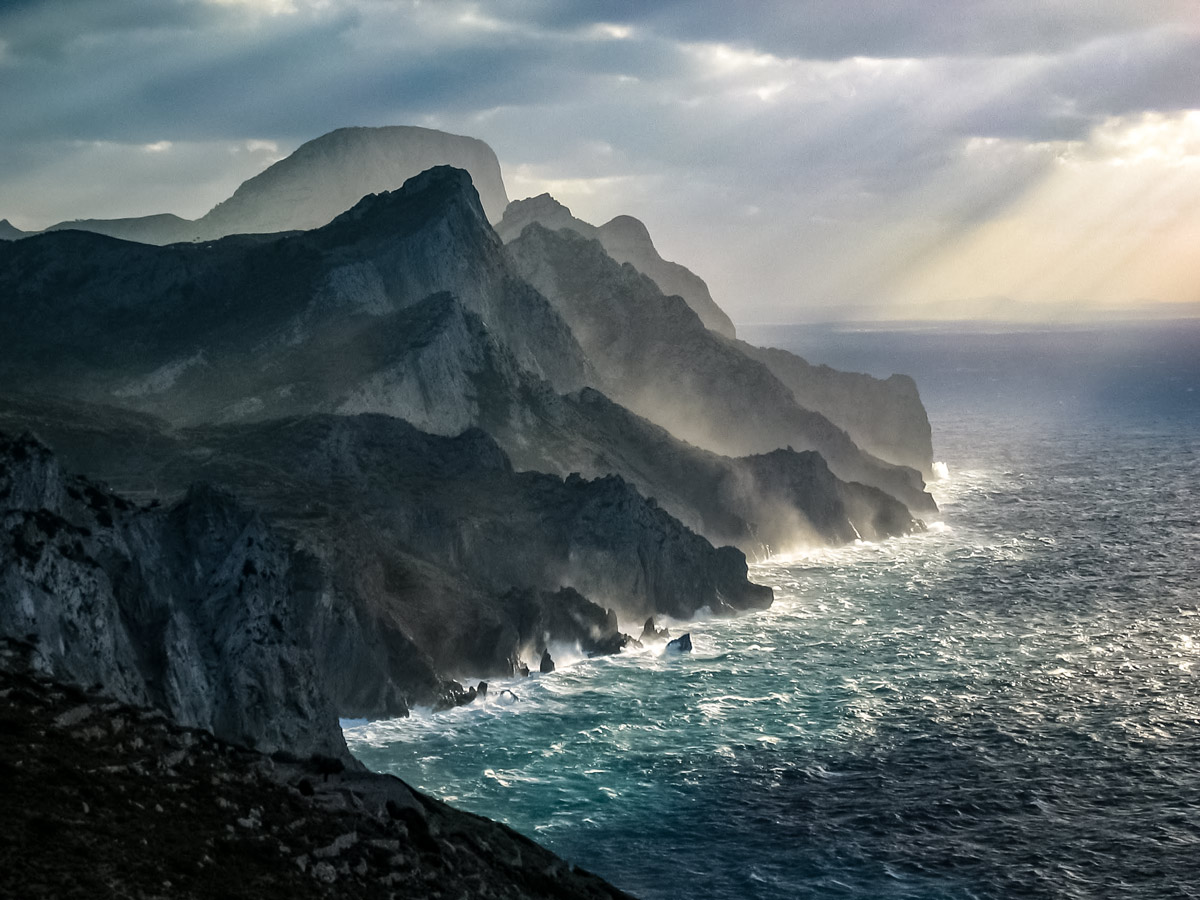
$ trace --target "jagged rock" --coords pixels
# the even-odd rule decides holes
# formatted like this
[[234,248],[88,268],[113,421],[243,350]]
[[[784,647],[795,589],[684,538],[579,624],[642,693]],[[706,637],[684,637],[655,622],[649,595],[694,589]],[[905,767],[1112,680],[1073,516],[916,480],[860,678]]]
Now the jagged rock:
[[645,621],[640,641],[643,643],[669,639],[669,630],[665,628],[659,629],[656,627],[654,617],[652,616]]
[[75,220],[56,224],[47,230],[77,229],[150,244],[214,240],[228,235],[306,230],[325,225],[369,194],[397,189],[410,177],[439,165],[455,166],[469,172],[490,221],[498,221],[508,202],[498,162],[490,146],[476,139],[415,126],[391,126],[374,128],[354,127],[338,129],[308,142],[238,187],[234,194],[195,221],[168,214],[113,220]]
[[690,637],[690,633],[685,633],[678,638],[669,641],[666,647],[667,651],[679,653],[692,651],[692,643]]
[[540,674],[548,674],[554,672],[556,667],[552,657],[548,649],[543,651],[539,667]]

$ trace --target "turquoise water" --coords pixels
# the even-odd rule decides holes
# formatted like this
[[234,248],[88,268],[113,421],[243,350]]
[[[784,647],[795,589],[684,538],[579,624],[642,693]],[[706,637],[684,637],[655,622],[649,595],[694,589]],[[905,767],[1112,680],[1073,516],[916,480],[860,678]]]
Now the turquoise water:
[[[776,604],[764,614],[670,626],[691,631],[695,652],[665,656],[660,647],[600,660],[575,660],[554,673],[509,684],[517,698],[348,729],[352,750],[372,768],[395,773],[446,801],[505,822],[642,898],[749,898],[1200,897],[1200,420],[1188,396],[1123,406],[1118,413],[1043,393],[1039,402],[1011,403],[1003,414],[975,401],[960,377],[926,397],[950,478],[935,485],[943,520],[925,535],[758,563],[751,576],[776,588]],[[1186,365],[1177,392],[1191,385]]]

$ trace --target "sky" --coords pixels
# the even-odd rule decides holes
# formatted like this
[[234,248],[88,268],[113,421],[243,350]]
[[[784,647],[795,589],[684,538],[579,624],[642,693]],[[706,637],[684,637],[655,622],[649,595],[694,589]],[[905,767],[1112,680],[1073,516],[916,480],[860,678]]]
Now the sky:
[[65,219],[167,213],[200,216],[245,180],[311,138],[343,125],[417,124],[482,138],[496,150],[511,199],[547,192],[596,225],[622,213],[645,221],[663,255],[695,269],[736,322],[992,318],[1039,321],[1200,315],[1200,5],[1194,0],[695,0],[680,2],[558,2],[542,0],[0,0],[0,217],[31,230]]

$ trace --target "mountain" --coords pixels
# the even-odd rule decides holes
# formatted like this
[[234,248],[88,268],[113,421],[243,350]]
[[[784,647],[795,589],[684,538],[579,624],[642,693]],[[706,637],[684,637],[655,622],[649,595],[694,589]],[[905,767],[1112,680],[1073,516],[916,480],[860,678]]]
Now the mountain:
[[598,240],[610,256],[621,263],[629,263],[653,280],[665,294],[681,296],[699,317],[706,327],[731,339],[736,337],[734,325],[725,312],[715,303],[704,281],[682,265],[663,259],[655,248],[646,226],[635,218],[626,215],[618,216],[602,226],[596,227],[573,216],[568,209],[546,193],[536,197],[514,201],[505,209],[503,217],[496,225],[497,232],[506,243],[516,239],[528,223],[536,222],[552,230],[568,228],[584,236]]
[[784,446],[821,452],[836,476],[880,488],[918,512],[936,510],[918,471],[884,462],[859,449],[847,433],[824,416],[803,408],[765,365],[746,356],[735,344],[707,329],[681,297],[665,296],[651,279],[613,260],[599,243],[567,229],[553,231],[533,222],[507,247],[518,272],[554,304],[599,372],[601,388],[618,402],[692,444],[732,457],[769,452]]
[[[932,444],[928,419],[913,380],[899,374],[883,381],[864,374],[840,372],[826,366],[814,366],[785,350],[755,347],[740,340],[735,345],[745,355],[763,364],[791,391],[798,405],[822,415],[846,431],[858,446],[881,459],[916,469],[928,477],[932,471]],[[510,203],[496,229],[507,245],[517,240],[527,225],[536,223],[552,231],[566,228],[580,235],[599,241],[606,253],[618,262],[628,263],[655,282],[663,294],[681,296],[707,328],[733,341],[736,337],[732,323],[712,299],[705,282],[685,267],[660,259],[644,224],[631,216],[618,216],[599,228],[573,216],[569,209],[546,193],[535,197]]]
[[[0,324],[11,336],[13,351],[0,361],[0,387],[135,409],[181,425],[255,421],[316,413],[388,413],[432,433],[453,435],[475,424],[493,434],[519,467],[596,478],[615,472],[705,536],[755,554],[804,540],[825,543],[908,532],[916,525],[881,494],[868,504],[843,502],[848,487],[821,480],[822,490],[784,498],[734,463],[672,438],[636,416],[622,415],[593,396],[572,393],[602,380],[555,307],[521,278],[483,215],[469,179],[460,171],[440,167],[411,180],[397,192],[369,197],[325,228],[297,235],[228,238],[211,244],[152,247],[76,232],[44,235],[0,249]],[[797,468],[825,465],[796,455]]]
[[[36,398],[24,405],[7,398],[0,416],[3,426],[32,425],[56,444],[67,464],[110,479],[139,496],[172,497],[167,523],[201,508],[200,521],[234,524],[206,527],[203,548],[190,550],[161,540],[114,538],[122,553],[90,549],[101,528],[82,518],[74,531],[42,525],[41,545],[91,531],[82,549],[61,551],[86,571],[92,557],[111,561],[114,570],[184,565],[190,554],[211,577],[202,606],[222,610],[225,579],[245,604],[257,582],[244,576],[270,572],[271,608],[264,615],[295,623],[316,661],[307,663],[342,715],[403,715],[411,705],[454,701],[462,692],[444,676],[511,676],[521,660],[536,661],[551,642],[600,651],[610,642],[624,643],[612,613],[586,598],[603,598],[625,622],[638,623],[657,613],[688,619],[704,606],[719,615],[770,605],[771,591],[748,582],[745,557],[730,547],[716,549],[615,475],[593,480],[516,471],[492,439],[476,428],[453,438],[428,435],[391,416],[316,416],[172,432],[153,419]],[[13,637],[85,633],[74,598],[97,589],[69,572],[37,583],[56,597],[33,604],[45,622],[20,619],[35,569],[7,591],[13,610],[0,605],[0,631]],[[45,447],[28,438],[3,444],[18,471],[33,469],[0,499],[36,522],[59,522],[61,469]],[[156,608],[154,579],[138,574],[112,602],[114,623],[138,618],[124,607],[143,589],[154,622],[183,617],[197,637],[182,647],[190,660],[227,632],[219,614],[201,619],[186,587],[160,591],[165,598]],[[161,515],[114,496],[96,515],[109,528],[113,509],[130,510],[141,535]],[[113,672],[130,668],[121,656],[102,673],[79,672],[69,647],[60,675],[120,684]],[[95,505],[110,492],[83,482],[76,492]],[[161,629],[124,643],[161,645]],[[31,541],[16,533],[14,561]],[[234,493],[256,514],[239,513]],[[22,571],[3,558],[9,576]],[[131,703],[146,698],[130,691]]]
[[356,204],[365,195],[398,189],[406,180],[434,166],[453,165],[470,173],[489,221],[499,220],[508,202],[498,160],[488,145],[476,139],[413,126],[393,126],[376,128],[355,127],[336,130],[303,144],[287,157],[240,185],[233,195],[195,221],[168,214],[110,220],[92,219],[67,221],[52,225],[47,231],[71,229],[89,231],[143,243],[166,244],[184,241],[207,241],[233,234],[269,233],[320,228]]
[[16,240],[27,236],[31,233],[22,231],[14,226],[6,219],[0,219],[0,240]]

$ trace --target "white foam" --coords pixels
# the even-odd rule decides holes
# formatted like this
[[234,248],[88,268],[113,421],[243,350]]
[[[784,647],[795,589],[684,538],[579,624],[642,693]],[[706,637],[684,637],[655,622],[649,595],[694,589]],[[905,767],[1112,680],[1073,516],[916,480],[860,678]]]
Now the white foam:
[[939,461],[935,461],[932,465],[932,471],[935,481],[948,481],[950,477],[948,466],[945,462]]

